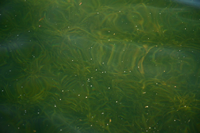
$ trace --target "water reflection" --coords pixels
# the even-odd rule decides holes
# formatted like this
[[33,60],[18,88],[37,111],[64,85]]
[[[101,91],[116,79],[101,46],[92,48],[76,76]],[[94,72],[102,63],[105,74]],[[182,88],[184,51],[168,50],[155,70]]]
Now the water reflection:
[[197,0],[175,0],[176,2],[181,3],[188,5],[190,5],[194,7],[200,8],[200,2]]

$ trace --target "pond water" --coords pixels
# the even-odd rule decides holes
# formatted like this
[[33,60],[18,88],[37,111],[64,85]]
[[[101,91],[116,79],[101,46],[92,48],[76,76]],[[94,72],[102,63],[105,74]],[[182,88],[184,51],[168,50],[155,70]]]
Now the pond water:
[[10,1],[0,2],[0,100],[0,128],[1,132],[24,133],[34,132],[43,133],[47,132],[52,133],[64,132],[67,133],[126,133],[157,132],[164,133],[173,132],[175,133],[200,132],[200,45],[200,11],[197,3],[189,1],[153,0],[69,0],[14,0]]

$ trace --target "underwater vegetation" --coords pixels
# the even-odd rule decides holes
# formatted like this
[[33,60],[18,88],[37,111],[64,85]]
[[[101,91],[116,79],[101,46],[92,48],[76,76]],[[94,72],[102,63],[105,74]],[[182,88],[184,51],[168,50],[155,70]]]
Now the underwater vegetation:
[[0,84],[1,90],[0,97],[0,128],[5,132],[72,132],[83,133],[104,132],[108,133],[123,132],[200,132],[199,124],[200,120],[200,113],[199,81],[200,71],[198,66],[200,65],[199,54],[199,12],[195,9],[191,10],[171,1],[157,2],[146,0],[124,0],[113,1],[91,0],[80,1],[76,0],[47,0],[37,1],[21,0],[6,3],[0,11]]

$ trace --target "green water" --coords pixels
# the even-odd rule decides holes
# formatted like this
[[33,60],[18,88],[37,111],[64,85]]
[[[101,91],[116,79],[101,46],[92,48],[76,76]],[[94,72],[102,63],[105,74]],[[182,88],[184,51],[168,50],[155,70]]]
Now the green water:
[[69,133],[140,133],[144,132],[177,133],[193,133],[200,132],[200,37],[200,9],[194,6],[178,3],[168,0],[94,0],[8,0],[0,3],[0,129],[1,133],[56,133],[60,132]]

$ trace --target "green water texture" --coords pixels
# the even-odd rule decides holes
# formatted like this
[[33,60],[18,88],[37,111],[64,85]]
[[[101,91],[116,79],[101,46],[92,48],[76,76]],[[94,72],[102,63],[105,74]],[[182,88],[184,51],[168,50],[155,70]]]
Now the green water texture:
[[200,11],[199,7],[168,0],[137,0],[6,0],[0,2],[0,133],[56,133],[60,132],[69,133],[139,133],[145,132],[174,133],[193,133],[200,132]]

